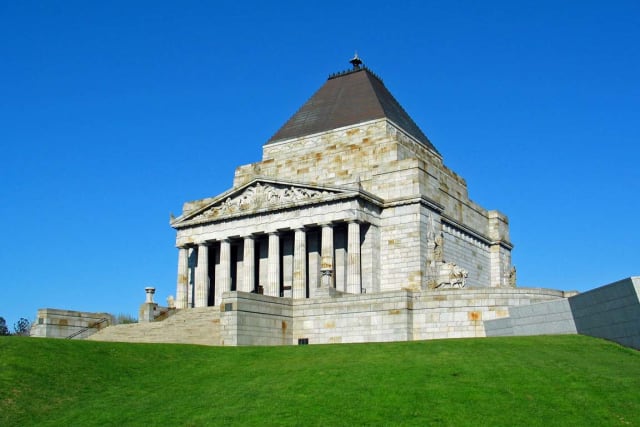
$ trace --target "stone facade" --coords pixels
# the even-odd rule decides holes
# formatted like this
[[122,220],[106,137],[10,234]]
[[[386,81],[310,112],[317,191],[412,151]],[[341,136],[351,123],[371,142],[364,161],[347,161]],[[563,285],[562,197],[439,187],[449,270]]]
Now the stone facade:
[[[222,253],[229,241],[236,251],[242,251],[247,238],[266,240],[265,236],[276,233],[284,243],[283,250],[290,252],[292,231],[299,230],[312,236],[305,239],[312,241],[323,224],[335,228],[332,256],[335,262],[333,287],[343,290],[349,248],[346,230],[348,222],[359,222],[361,237],[359,252],[360,266],[353,267],[362,271],[361,286],[354,286],[353,290],[386,291],[406,288],[417,290],[428,288],[427,265],[430,233],[440,241],[440,261],[454,262],[468,272],[467,285],[471,287],[502,287],[514,285],[507,278],[512,270],[507,217],[497,212],[484,209],[469,199],[464,180],[445,167],[440,156],[414,140],[387,119],[376,120],[326,132],[265,145],[262,161],[237,168],[233,189],[217,197],[186,203],[181,216],[171,223],[177,230],[177,245],[184,250],[194,251],[192,267],[205,258],[197,255],[198,249]],[[222,291],[242,288],[244,273],[237,274],[243,267],[244,253],[232,254],[234,277],[228,284],[226,270],[209,274],[217,279],[212,282],[225,286]],[[193,299],[196,271],[183,268],[178,296],[188,294],[187,302],[178,307],[194,306]],[[255,286],[266,287],[267,274],[259,274]],[[283,272],[290,274],[293,263],[285,263]],[[313,273],[319,261],[307,261]],[[250,267],[264,270],[268,263]],[[287,275],[283,288],[291,286]],[[296,296],[309,297],[312,290]],[[308,240],[308,246],[314,247],[315,242]],[[309,283],[311,289],[319,284]]]
[[354,59],[354,69],[332,76],[263,147],[261,161],[237,167],[232,188],[218,196],[185,203],[182,214],[170,222],[177,233],[178,265],[175,305],[178,311],[209,308],[220,311],[219,345],[291,344],[300,339],[315,343],[405,340],[485,335],[481,320],[507,316],[507,306],[526,304],[539,297],[544,300],[563,298],[561,291],[516,290],[507,217],[496,210],[487,210],[470,200],[465,180],[444,165],[442,156],[376,76]]

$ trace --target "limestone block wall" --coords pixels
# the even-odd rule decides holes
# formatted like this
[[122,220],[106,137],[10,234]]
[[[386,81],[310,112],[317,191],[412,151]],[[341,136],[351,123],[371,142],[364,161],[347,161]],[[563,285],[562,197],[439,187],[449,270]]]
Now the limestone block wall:
[[276,178],[318,184],[342,185],[359,183],[363,189],[385,199],[392,199],[422,195],[442,205],[446,214],[452,218],[473,228],[485,235],[489,235],[488,211],[470,200],[465,180],[443,164],[442,159],[408,136],[398,127],[383,119],[279,143],[263,146],[263,161],[237,168],[234,186],[241,185],[256,176],[270,176]]
[[466,284],[470,287],[486,287],[490,286],[491,280],[491,261],[489,247],[486,243],[466,232],[445,222],[442,227],[444,238],[443,259],[448,262],[454,262],[467,271],[469,275]]
[[424,272],[426,257],[422,240],[426,237],[420,220],[421,216],[421,203],[410,203],[387,208],[382,211],[380,218],[380,291],[387,291],[405,288],[420,290],[424,279]]
[[564,293],[560,291],[538,288],[521,288],[517,289],[495,288],[480,288],[478,289],[452,289],[429,291],[415,294],[413,304],[413,340],[448,338],[485,337],[484,322],[509,316],[509,307],[527,306],[538,302],[558,300],[564,298]]
[[504,287],[515,286],[515,277],[511,277],[511,273],[516,271],[512,270],[511,249],[500,244],[494,244],[489,247],[490,269],[490,286],[495,287]]
[[[400,341],[444,338],[485,337],[485,323],[506,317],[510,307],[526,306],[545,301],[564,300],[564,292],[545,289],[484,288],[480,289],[454,289],[416,292],[405,290],[365,294],[344,294],[334,291],[333,297],[328,294],[308,299],[281,298],[242,292],[225,292],[220,306],[183,309],[163,321],[113,326],[94,334],[90,339],[105,341],[184,343],[231,346],[246,345],[286,345],[297,344],[299,339],[305,339],[312,344]],[[497,329],[489,327],[488,333]]]
[[372,179],[362,183],[363,188],[377,196],[388,201],[392,201],[402,199],[419,197],[420,193],[420,176],[422,171],[418,167],[420,163],[417,159],[404,159],[402,160],[396,160],[384,163],[376,164],[371,164]]
[[73,334],[89,327],[74,338],[79,339],[85,338],[108,326],[115,324],[115,319],[111,314],[105,313],[84,312],[78,311],[46,308],[46,309],[38,309],[36,322],[32,326],[30,335],[34,337],[66,338]]
[[507,317],[509,307],[559,299],[563,298],[564,292],[546,289],[487,289],[446,290],[415,292],[405,290],[384,292],[378,294],[350,295],[293,301],[293,345],[301,338],[307,338],[310,344],[327,343],[402,341],[444,338],[484,337],[485,333],[483,320]]
[[221,308],[221,336],[220,345],[229,346],[256,345],[291,345],[293,339],[292,298],[281,298],[241,292],[223,293]]
[[237,168],[234,181],[234,187],[244,184],[256,176],[267,176],[284,180],[297,181],[313,184],[323,184],[342,185],[354,183],[359,179],[365,181],[371,177],[371,164],[397,160],[397,154],[394,141],[386,134],[386,120],[377,120],[354,126],[349,126],[305,137],[264,145],[262,161]]
[[311,344],[399,341],[444,338],[485,337],[484,321],[506,317],[510,307],[564,299],[564,292],[545,289],[516,289],[486,288],[482,289],[456,289],[415,292],[404,290],[359,295],[338,293],[334,296],[317,297],[312,299],[292,300],[238,292],[226,293],[222,304],[220,345],[276,345],[297,344],[299,339],[305,339]]
[[329,297],[294,301],[293,312],[294,316],[293,339],[293,344],[297,343],[300,338],[308,339],[309,344],[348,343],[367,342],[403,341],[411,339],[411,299],[406,291],[396,291],[373,294],[366,294],[354,295],[346,294],[336,297]]
[[386,119],[382,119],[264,146],[262,161],[238,167],[234,179],[235,188],[259,176],[312,184],[339,185],[360,184],[364,190],[386,199],[416,196],[421,194],[443,205],[445,209],[458,219],[482,227],[482,232],[487,233],[486,211],[468,199],[466,181],[442,164],[442,159],[408,136],[400,129]]

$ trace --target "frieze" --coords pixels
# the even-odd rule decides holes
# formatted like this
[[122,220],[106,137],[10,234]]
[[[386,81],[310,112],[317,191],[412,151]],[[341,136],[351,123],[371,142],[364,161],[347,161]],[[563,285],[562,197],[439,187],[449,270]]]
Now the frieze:
[[229,197],[219,204],[208,209],[189,220],[196,221],[210,219],[214,219],[218,217],[244,212],[248,212],[266,208],[295,203],[319,200],[337,194],[332,192],[324,190],[318,190],[301,187],[291,186],[278,186],[257,183],[257,184],[246,189],[240,194],[233,197]]

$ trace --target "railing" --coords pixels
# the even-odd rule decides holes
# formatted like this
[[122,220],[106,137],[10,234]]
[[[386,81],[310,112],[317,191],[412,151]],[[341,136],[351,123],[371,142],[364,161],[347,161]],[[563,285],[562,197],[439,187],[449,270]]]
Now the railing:
[[71,339],[89,330],[90,329],[95,328],[99,325],[105,322],[109,321],[109,319],[107,318],[102,318],[97,322],[81,329],[66,337],[66,339]]
[[162,321],[175,314],[176,310],[175,308],[168,308],[164,309],[161,309],[159,315],[152,320],[156,322]]

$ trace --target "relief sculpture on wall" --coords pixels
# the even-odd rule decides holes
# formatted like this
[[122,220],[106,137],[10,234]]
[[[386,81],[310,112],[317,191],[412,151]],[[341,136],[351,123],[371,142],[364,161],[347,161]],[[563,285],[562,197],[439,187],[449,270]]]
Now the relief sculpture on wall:
[[315,200],[319,200],[334,193],[327,191],[291,186],[279,186],[258,183],[255,185],[247,188],[239,195],[227,198],[219,204],[210,208],[193,218],[195,220],[208,219],[241,212],[271,207],[278,205]]
[[440,262],[438,268],[438,279],[435,288],[464,288],[466,285],[466,280],[468,276],[468,272],[454,263],[450,262]]
[[444,235],[442,231],[436,229],[436,225],[432,214],[430,213],[428,218],[427,229],[427,259],[426,264],[427,284],[427,288],[431,289],[448,288],[464,288],[466,285],[466,280],[468,276],[468,272],[453,262],[446,262],[443,257],[444,243]]

